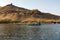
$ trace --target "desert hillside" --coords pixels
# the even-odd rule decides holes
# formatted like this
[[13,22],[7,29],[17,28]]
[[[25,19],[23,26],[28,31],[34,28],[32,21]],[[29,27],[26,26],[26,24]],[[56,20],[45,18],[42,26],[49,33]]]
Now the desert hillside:
[[30,10],[25,8],[19,7],[16,6],[12,4],[9,4],[3,7],[0,7],[0,22],[10,22],[15,23],[13,22],[22,23],[30,23],[43,22],[60,22],[60,16],[54,15],[49,13],[45,13],[40,11],[37,9]]

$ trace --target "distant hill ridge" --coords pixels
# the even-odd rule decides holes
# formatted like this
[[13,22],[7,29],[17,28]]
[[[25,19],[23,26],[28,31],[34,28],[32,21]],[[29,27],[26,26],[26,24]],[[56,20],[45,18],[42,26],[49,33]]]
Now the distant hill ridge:
[[60,16],[55,15],[48,13],[44,13],[36,9],[32,10],[26,9],[27,8],[18,7],[12,4],[9,4],[5,6],[0,8],[0,21],[2,22],[3,21],[7,21],[12,22],[16,21],[21,23],[21,22],[25,23],[23,22],[60,22]]

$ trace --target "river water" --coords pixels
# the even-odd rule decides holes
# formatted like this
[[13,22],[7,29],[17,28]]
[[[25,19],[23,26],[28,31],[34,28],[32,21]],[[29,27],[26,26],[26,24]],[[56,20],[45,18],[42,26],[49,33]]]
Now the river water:
[[11,24],[0,24],[0,40],[60,40],[60,24],[43,24],[39,26],[33,26],[27,25],[23,25]]

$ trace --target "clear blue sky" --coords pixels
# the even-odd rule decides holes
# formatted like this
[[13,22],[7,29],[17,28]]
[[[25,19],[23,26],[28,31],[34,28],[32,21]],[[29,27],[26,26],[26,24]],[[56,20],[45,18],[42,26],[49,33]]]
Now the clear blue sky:
[[26,8],[31,9],[38,9],[43,12],[48,12],[56,15],[60,15],[60,0],[0,0],[0,6],[2,6],[12,3],[17,6]]

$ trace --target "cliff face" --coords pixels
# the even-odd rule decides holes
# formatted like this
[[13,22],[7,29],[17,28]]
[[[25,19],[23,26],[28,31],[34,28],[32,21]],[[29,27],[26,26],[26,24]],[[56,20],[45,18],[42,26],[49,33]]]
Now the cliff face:
[[14,22],[12,21],[25,22],[49,22],[59,20],[60,22],[60,16],[53,15],[49,13],[43,13],[36,9],[35,10],[31,10],[20,7],[15,6],[11,4],[9,4],[5,6],[0,8],[0,21],[7,21]]

